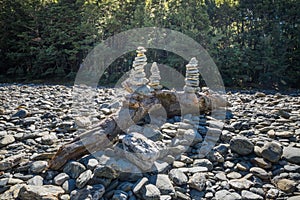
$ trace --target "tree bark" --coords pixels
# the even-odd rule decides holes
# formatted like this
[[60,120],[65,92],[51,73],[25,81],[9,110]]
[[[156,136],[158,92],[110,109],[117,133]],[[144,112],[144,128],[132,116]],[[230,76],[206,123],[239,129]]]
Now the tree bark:
[[228,102],[219,95],[195,94],[191,94],[167,90],[163,90],[161,91],[156,91],[148,95],[131,94],[125,97],[122,108],[119,109],[117,113],[111,115],[89,130],[83,133],[77,138],[70,142],[61,146],[53,158],[49,162],[49,168],[55,170],[60,169],[67,161],[77,159],[84,155],[102,150],[113,145],[118,137],[118,135],[128,128],[134,123],[136,123],[144,117],[149,111],[152,108],[157,104],[161,104],[167,114],[168,117],[179,116],[186,114],[198,114],[212,111],[212,109],[219,108],[225,108]]

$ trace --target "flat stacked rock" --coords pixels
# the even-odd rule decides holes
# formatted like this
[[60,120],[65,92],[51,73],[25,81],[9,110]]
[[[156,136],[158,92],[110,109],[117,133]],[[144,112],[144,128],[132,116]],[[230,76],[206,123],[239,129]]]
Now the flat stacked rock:
[[200,90],[199,85],[199,77],[198,62],[196,58],[194,57],[193,57],[186,66],[186,73],[185,84],[184,88],[183,88],[186,93],[194,93]]
[[157,90],[161,89],[163,87],[160,84],[160,82],[161,78],[159,69],[156,62],[154,62],[151,67],[150,72],[151,70],[151,76],[149,78],[150,81],[148,85],[154,89]]

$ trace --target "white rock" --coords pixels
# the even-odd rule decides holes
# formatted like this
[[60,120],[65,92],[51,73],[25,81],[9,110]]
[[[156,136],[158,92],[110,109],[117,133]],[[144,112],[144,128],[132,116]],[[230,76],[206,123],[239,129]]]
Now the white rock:
[[134,133],[129,134],[124,137],[122,141],[124,150],[125,150],[125,154],[126,158],[132,162],[143,170],[149,170],[152,166],[159,156],[159,152],[158,148],[155,143],[151,140],[136,132],[132,132]]

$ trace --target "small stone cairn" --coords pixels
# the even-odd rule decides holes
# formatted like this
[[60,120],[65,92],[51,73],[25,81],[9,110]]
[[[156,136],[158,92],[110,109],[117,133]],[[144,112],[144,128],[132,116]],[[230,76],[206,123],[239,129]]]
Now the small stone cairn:
[[161,87],[160,82],[161,78],[159,69],[156,62],[154,62],[151,67],[151,76],[149,78],[150,81],[148,85],[152,88],[156,90],[158,90],[162,88],[162,85]]

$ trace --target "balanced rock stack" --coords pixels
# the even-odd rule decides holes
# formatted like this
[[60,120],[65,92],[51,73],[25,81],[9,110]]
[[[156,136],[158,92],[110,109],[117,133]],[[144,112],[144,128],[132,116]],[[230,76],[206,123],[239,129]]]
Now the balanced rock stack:
[[186,66],[186,74],[184,90],[187,93],[194,93],[200,90],[199,85],[199,77],[198,62],[196,58],[194,56]]
[[137,52],[137,56],[136,56],[134,61],[133,62],[133,69],[131,72],[129,79],[122,83],[123,87],[128,91],[131,92],[146,93],[150,91],[150,88],[146,85],[149,81],[146,77],[146,75],[144,71],[144,67],[147,63],[147,58],[145,54],[146,50],[144,47],[138,47],[136,51]]
[[151,76],[149,77],[150,83],[148,84],[151,88],[156,89],[157,89],[157,90],[162,88],[162,85],[161,87],[160,82],[161,78],[159,69],[156,62],[154,62],[151,67]]

